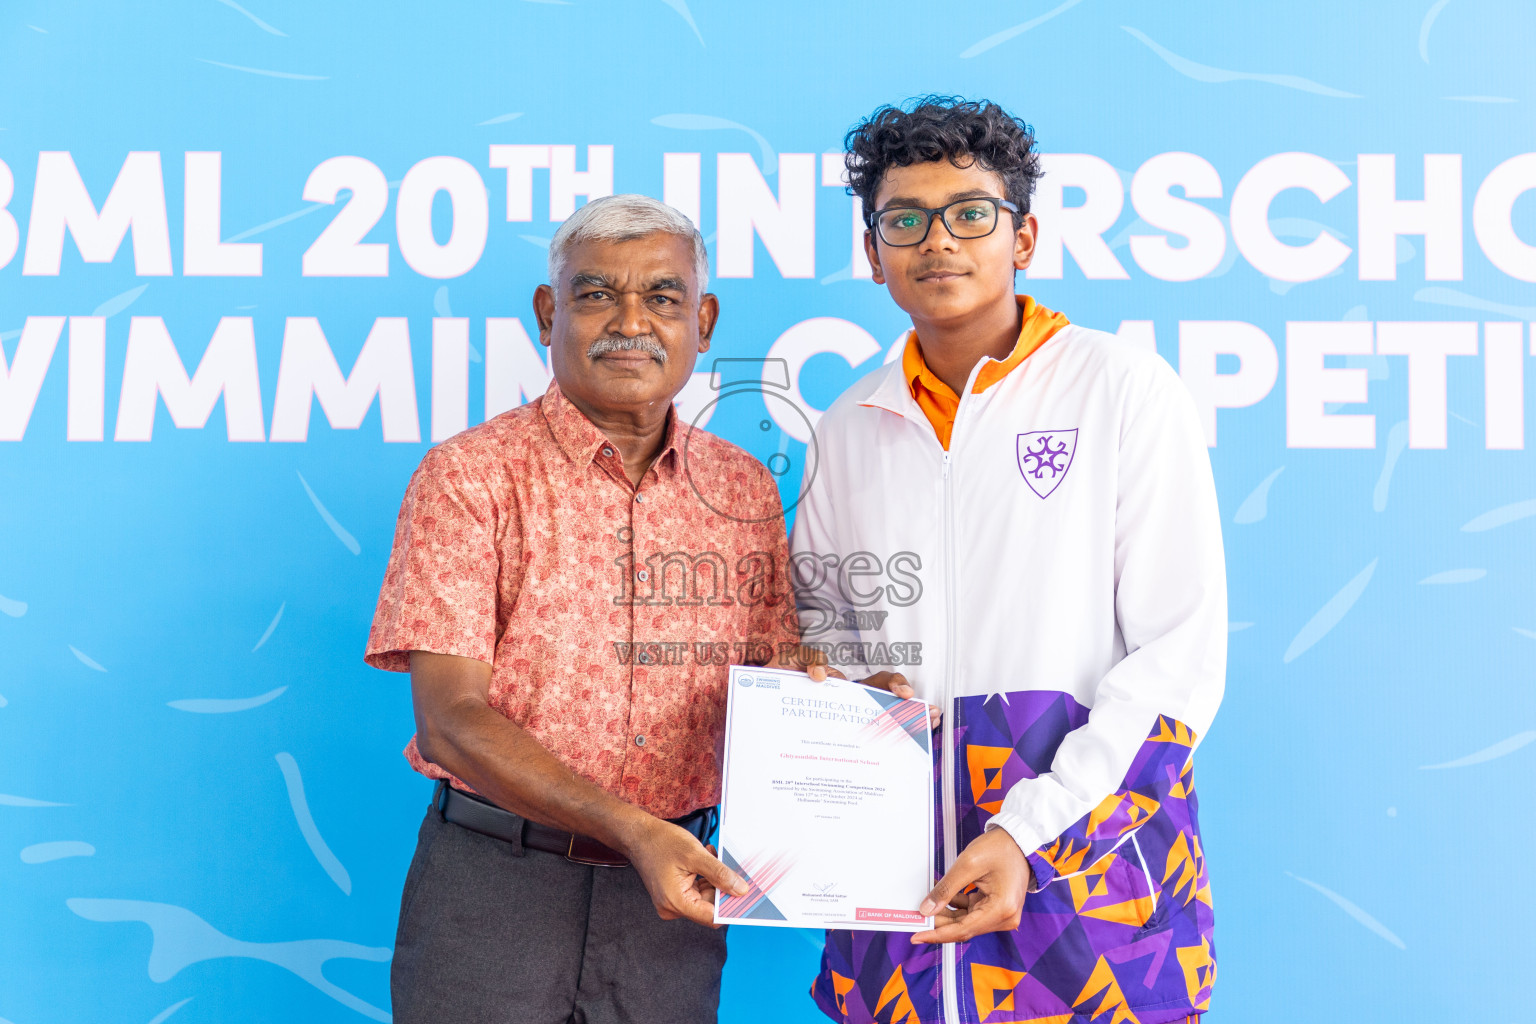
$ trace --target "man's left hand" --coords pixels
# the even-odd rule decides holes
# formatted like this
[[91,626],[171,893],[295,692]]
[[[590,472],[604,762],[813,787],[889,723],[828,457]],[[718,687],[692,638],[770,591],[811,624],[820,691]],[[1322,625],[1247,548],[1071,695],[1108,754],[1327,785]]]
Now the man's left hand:
[[[1032,880],[1032,873],[1025,854],[1010,835],[1000,827],[986,832],[969,844],[920,906],[920,912],[935,919],[936,928],[913,935],[912,942],[930,944],[967,941],[980,934],[1014,930],[1019,926],[1024,899]],[[975,889],[967,894],[961,891],[974,885]]]

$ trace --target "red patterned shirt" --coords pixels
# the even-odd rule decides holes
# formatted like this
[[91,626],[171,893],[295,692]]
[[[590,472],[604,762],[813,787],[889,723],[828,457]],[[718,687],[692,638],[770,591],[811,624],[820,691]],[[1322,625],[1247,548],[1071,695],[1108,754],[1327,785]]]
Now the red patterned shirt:
[[[491,663],[490,705],[529,733],[580,776],[659,817],[676,817],[720,799],[720,754],[729,664],[763,663],[798,637],[793,599],[788,598],[788,551],[779,493],[767,469],[736,446],[670,418],[662,451],[636,488],[629,483],[617,448],[552,383],[544,397],[455,436],[427,453],[407,488],[365,658],[371,666],[407,672],[412,649],[449,654]],[[419,773],[469,788],[420,755],[414,737],[404,753]]]

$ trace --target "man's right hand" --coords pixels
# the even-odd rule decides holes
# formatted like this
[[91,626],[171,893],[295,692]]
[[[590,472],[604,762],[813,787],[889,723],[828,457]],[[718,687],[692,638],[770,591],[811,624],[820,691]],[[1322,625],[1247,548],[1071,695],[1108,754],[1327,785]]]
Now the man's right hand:
[[[858,681],[865,685],[885,690],[902,699],[915,699],[915,690],[901,673],[885,671]],[[941,721],[942,711],[938,706],[929,704],[930,730],[937,729]]]
[[685,918],[710,927],[718,927],[713,923],[715,889],[737,896],[746,895],[750,890],[746,882],[713,855],[695,836],[679,826],[658,818],[651,818],[640,826],[636,839],[626,844],[625,852],[640,875],[660,917],[665,920]]

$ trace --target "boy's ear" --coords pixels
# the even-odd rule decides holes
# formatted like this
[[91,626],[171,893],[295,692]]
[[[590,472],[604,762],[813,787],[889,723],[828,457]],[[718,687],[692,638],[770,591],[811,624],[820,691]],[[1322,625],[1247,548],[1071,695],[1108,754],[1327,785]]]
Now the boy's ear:
[[878,250],[872,230],[866,229],[864,236],[864,245],[867,257],[872,270],[872,279],[874,283],[882,285],[886,283],[879,257]]
[[1038,220],[1031,212],[1023,216],[1015,235],[1014,266],[1016,270],[1024,270],[1031,264],[1035,250],[1038,233]]

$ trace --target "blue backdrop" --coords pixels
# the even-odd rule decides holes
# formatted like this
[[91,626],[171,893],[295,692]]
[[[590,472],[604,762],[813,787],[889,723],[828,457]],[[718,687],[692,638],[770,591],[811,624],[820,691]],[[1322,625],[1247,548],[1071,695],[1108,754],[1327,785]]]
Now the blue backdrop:
[[[993,98],[1033,123],[1052,162],[1039,209],[1061,206],[1062,268],[1019,284],[1075,321],[1158,346],[1213,411],[1233,617],[1227,699],[1199,755],[1203,819],[1219,924],[1215,1021],[1526,1019],[1536,890],[1530,863],[1536,643],[1536,467],[1524,447],[1536,212],[1529,147],[1536,7],[1509,0],[1155,6],[1117,0],[742,4],[713,0],[534,0],[425,6],[200,0],[155,5],[13,0],[0,18],[0,330],[0,977],[0,1017],[10,1023],[388,1020],[388,963],[400,888],[429,788],[399,756],[412,727],[406,678],[368,670],[360,659],[405,482],[434,435],[514,400],[539,371],[509,318],[528,328],[555,214],[606,188],[662,195],[695,213],[711,243],[724,317],[713,356],[785,358],[808,417],[883,357],[905,320],[853,258],[851,199],[822,173],[848,125],[878,105],[930,90]],[[808,1020],[818,934],[744,927],[731,932],[723,1021]],[[354,392],[320,391],[302,443],[274,440],[298,430],[283,355],[299,367],[301,318],[314,317]],[[778,414],[771,442],[756,434],[768,400],[748,396],[719,404],[709,429],[765,452],[804,458],[803,438]],[[310,269],[387,269],[385,276],[303,274],[305,256],[351,192],[368,251],[341,245]],[[189,376],[209,349],[206,383],[222,372],[225,399],[209,418],[154,339],[162,322]],[[1198,248],[1190,281],[1171,281],[1139,239],[1181,232]],[[409,350],[379,341],[374,362],[357,360],[378,318],[405,318]],[[1143,166],[1163,153],[1191,153],[1171,191]],[[304,195],[313,170],[339,156],[328,196]],[[1266,179],[1261,160],[1289,151],[1313,155]]]

